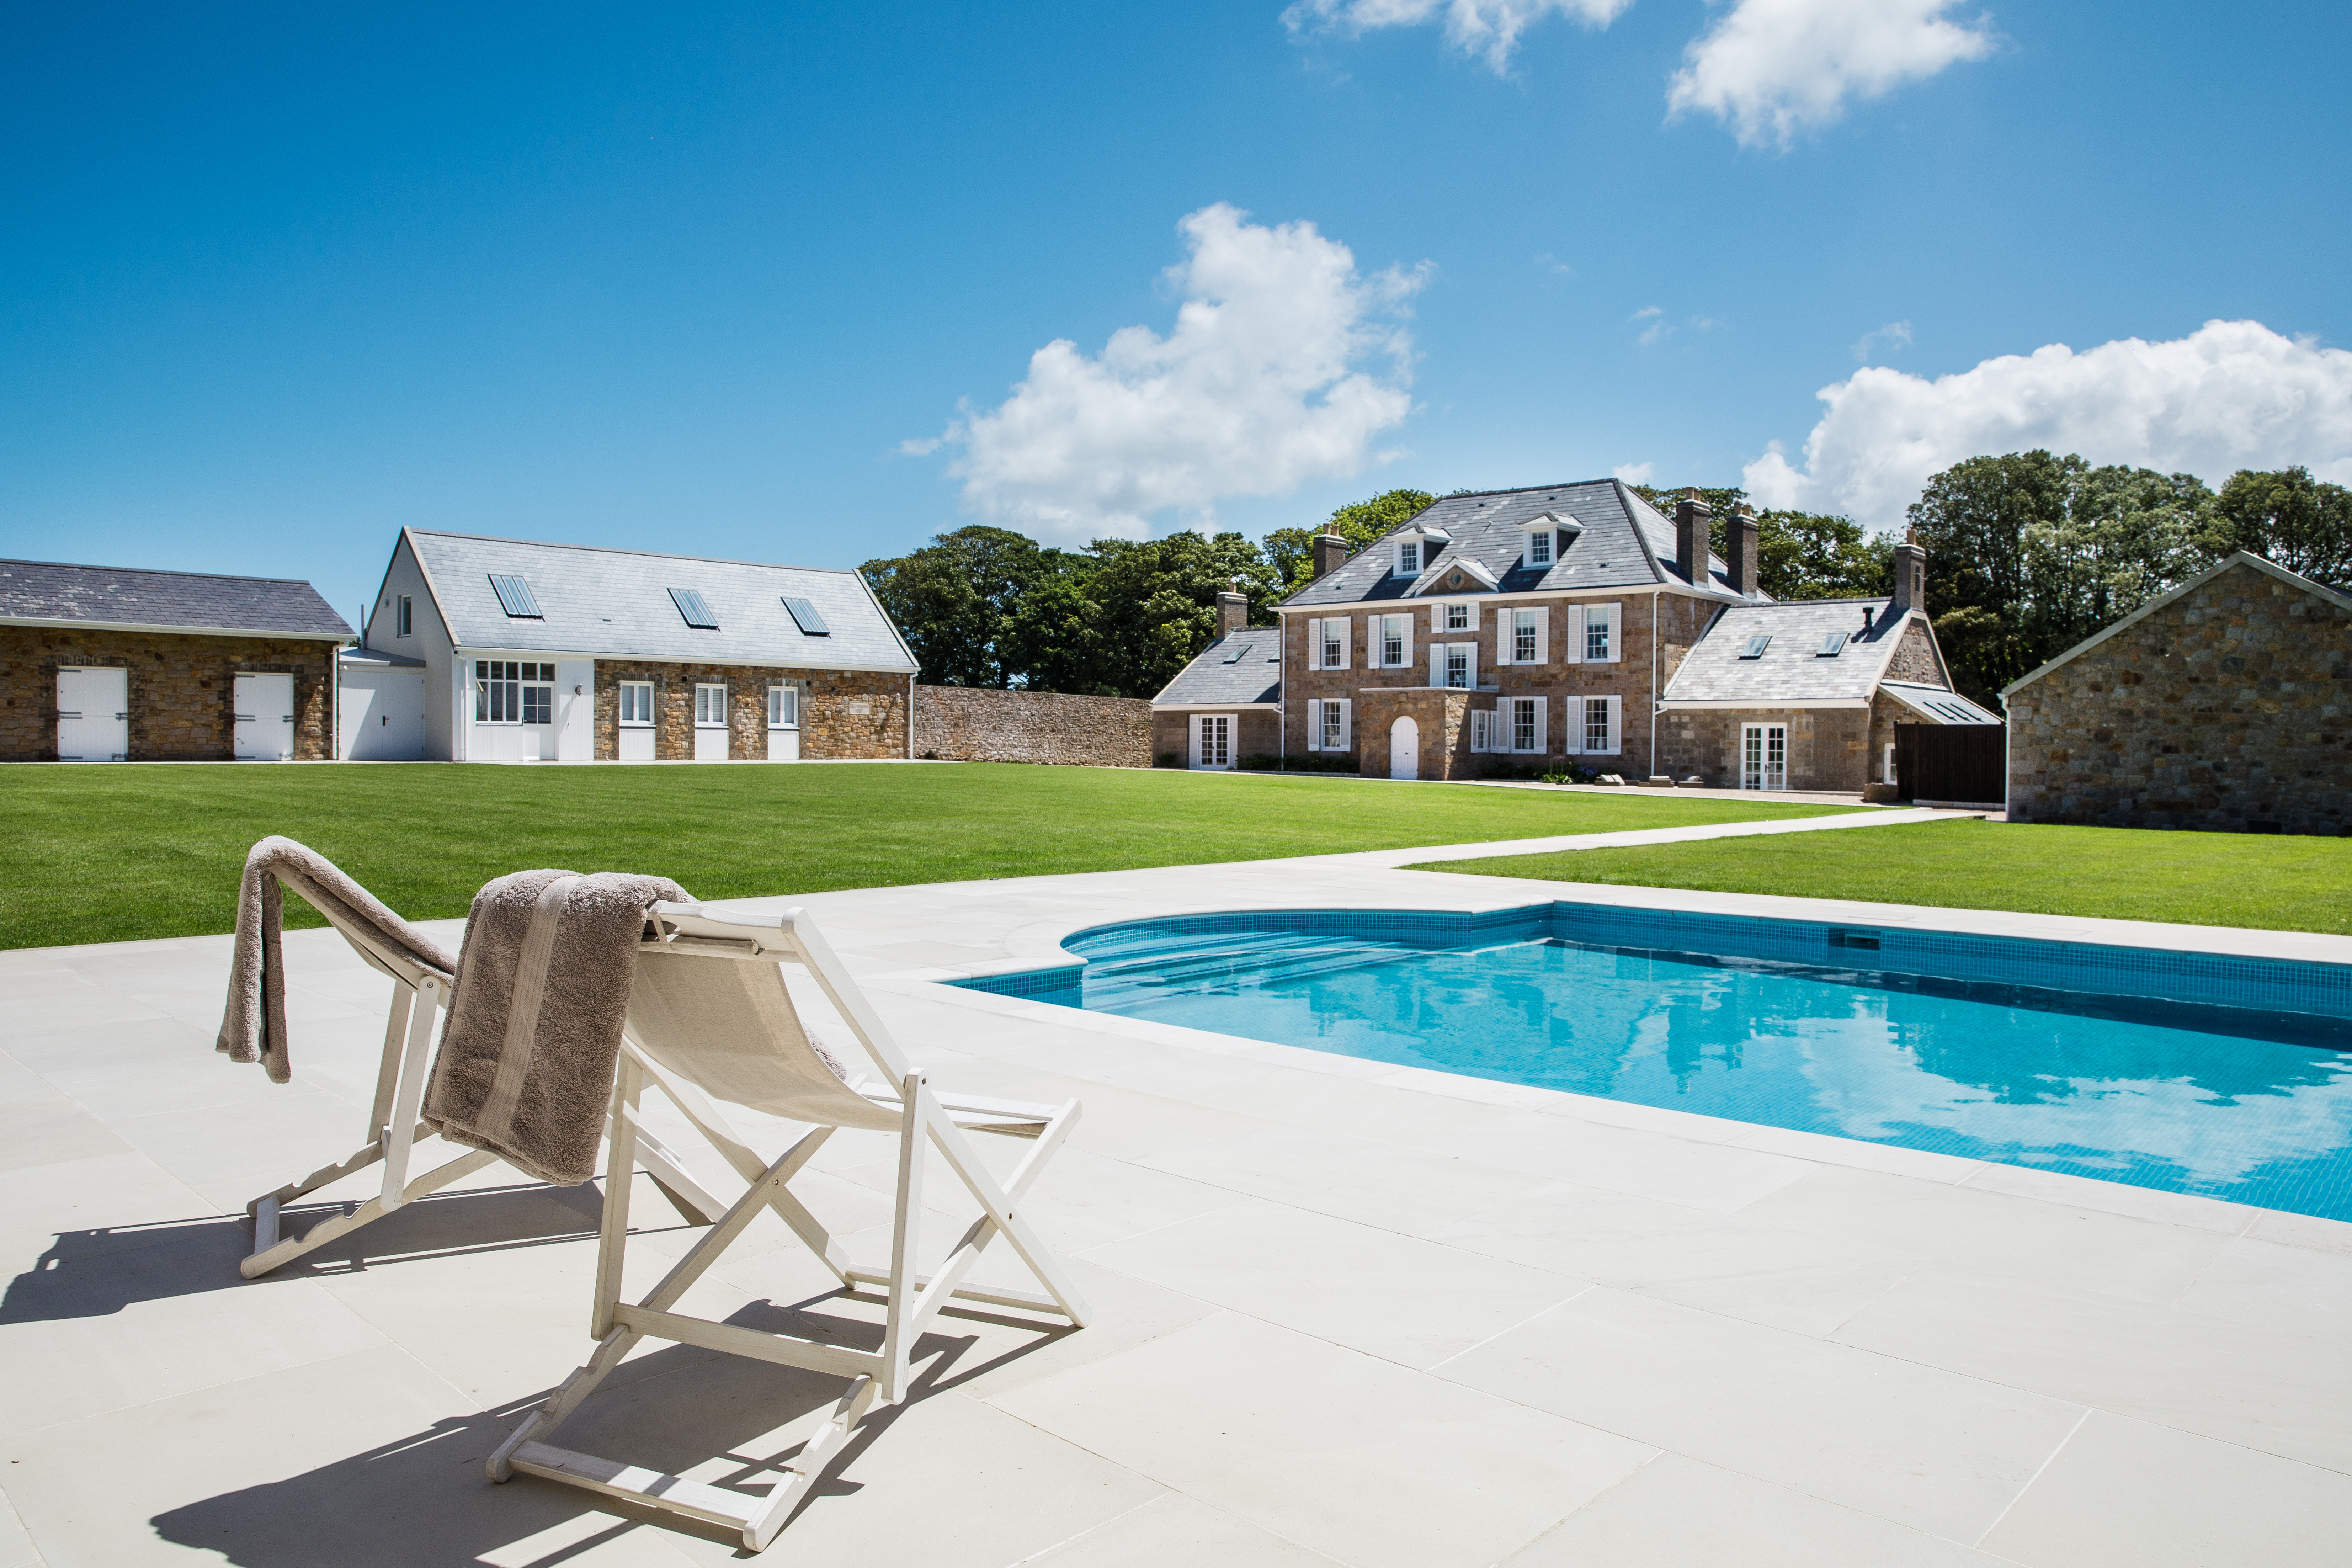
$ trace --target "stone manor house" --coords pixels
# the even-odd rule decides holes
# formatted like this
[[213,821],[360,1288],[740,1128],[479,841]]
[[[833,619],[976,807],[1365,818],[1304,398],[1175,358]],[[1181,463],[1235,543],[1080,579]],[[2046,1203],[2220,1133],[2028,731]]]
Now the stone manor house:
[[1367,775],[1433,779],[1482,776],[1500,762],[1580,764],[1632,778],[1672,777],[1721,787],[1853,793],[1891,777],[1896,724],[1999,724],[2000,719],[1957,694],[1926,614],[1923,551],[1898,546],[1890,598],[1774,603],[1757,587],[1757,520],[1746,511],[1730,521],[1729,561],[1711,553],[1709,509],[1688,491],[1669,520],[1614,479],[1446,497],[1354,556],[1332,535],[1317,539],[1314,580],[1278,607],[1278,627],[1248,628],[1228,605],[1219,638],[1154,700],[1160,750],[1181,749],[1188,767],[1222,769],[1256,753],[1349,755]]

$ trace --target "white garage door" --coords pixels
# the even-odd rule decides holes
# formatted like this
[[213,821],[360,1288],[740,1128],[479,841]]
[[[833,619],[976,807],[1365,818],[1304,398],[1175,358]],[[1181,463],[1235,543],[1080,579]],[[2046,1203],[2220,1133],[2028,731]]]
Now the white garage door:
[[350,667],[343,669],[341,692],[342,756],[354,761],[416,761],[425,758],[424,670],[403,668],[386,669]]
[[58,674],[58,748],[60,761],[117,762],[128,759],[128,721],[127,670],[121,668],[60,668]]
[[292,759],[294,748],[294,677],[284,673],[239,673],[233,678],[233,755],[236,760],[287,761]]

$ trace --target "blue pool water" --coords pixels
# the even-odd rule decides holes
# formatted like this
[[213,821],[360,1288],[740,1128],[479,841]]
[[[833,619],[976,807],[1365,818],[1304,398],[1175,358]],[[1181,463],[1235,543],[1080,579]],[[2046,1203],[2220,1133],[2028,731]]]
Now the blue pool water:
[[1472,918],[1412,911],[1287,911],[1128,923],[1081,933],[1064,945],[1083,965],[966,982],[972,986],[1286,1045],[2352,1220],[2352,970],[2345,966],[1654,912],[1562,903]]

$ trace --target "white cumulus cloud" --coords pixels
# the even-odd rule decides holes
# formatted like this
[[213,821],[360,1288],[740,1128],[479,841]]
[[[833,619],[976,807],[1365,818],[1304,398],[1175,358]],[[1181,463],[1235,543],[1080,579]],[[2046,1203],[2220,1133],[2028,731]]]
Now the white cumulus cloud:
[[1930,380],[1885,367],[1864,368],[1817,394],[1828,409],[1805,441],[1802,468],[1791,464],[1777,442],[1743,471],[1746,487],[1761,505],[1845,513],[1870,526],[1895,526],[1932,475],[1966,458],[2032,449],[2078,453],[2092,462],[2190,472],[2216,484],[2238,469],[2305,465],[2321,477],[2352,483],[2352,353],[2281,335],[2258,322],[2212,321],[2183,339],[2154,342],[2126,338],[2078,353],[2061,343],[1985,361],[1971,369]]
[[1525,29],[1548,16],[1565,16],[1593,27],[1605,27],[1632,5],[1633,0],[1297,0],[1282,14],[1285,24],[1295,34],[1329,31],[1356,36],[1377,28],[1423,25],[1443,17],[1446,41],[1464,53],[1480,58],[1498,75],[1504,73]]
[[1672,79],[1668,94],[1670,112],[1703,111],[1727,122],[1742,143],[1788,146],[1799,132],[1836,121],[1850,99],[1870,99],[1990,53],[1997,40],[1985,21],[1954,21],[1948,15],[1958,0],[1737,0],[1728,12],[1685,49],[1684,66]]
[[937,441],[901,446],[915,453],[943,444],[959,448],[948,472],[962,480],[963,504],[989,521],[1058,542],[1146,535],[1151,516],[1173,508],[1205,516],[1221,497],[1284,494],[1307,479],[1350,477],[1385,456],[1373,443],[1410,414],[1410,335],[1400,321],[1426,269],[1360,276],[1350,249],[1304,221],[1268,227],[1221,202],[1180,221],[1188,258],[1169,269],[1166,281],[1181,300],[1173,330],[1164,338],[1144,325],[1119,329],[1094,358],[1066,339],[1050,342],[1032,355],[1027,375],[997,407],[960,416]]

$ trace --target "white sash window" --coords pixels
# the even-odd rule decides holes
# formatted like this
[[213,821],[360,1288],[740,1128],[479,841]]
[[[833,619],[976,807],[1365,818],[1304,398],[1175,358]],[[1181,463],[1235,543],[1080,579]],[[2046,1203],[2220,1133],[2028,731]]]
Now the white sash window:
[[1541,752],[1544,748],[1544,700],[1538,698],[1517,698],[1511,700],[1511,732],[1509,741],[1511,751],[1526,752]]
[[1620,751],[1620,715],[1621,699],[1615,696],[1584,698],[1580,700],[1583,719],[1580,748],[1587,754],[1613,754]]
[[1343,617],[1311,619],[1307,622],[1308,639],[1308,668],[1320,670],[1349,668],[1349,648],[1352,627],[1350,620]]
[[1498,651],[1498,661],[1517,665],[1535,665],[1549,662],[1548,608],[1525,608],[1501,612],[1508,644]]
[[786,683],[769,686],[768,691],[768,728],[772,729],[796,729],[799,725],[799,689],[797,686]]
[[727,687],[723,684],[697,684],[695,690],[695,727],[698,729],[724,729],[728,727],[727,701]]
[[618,722],[622,727],[650,727],[654,721],[654,688],[651,682],[632,682],[618,683]]
[[1378,642],[1377,663],[1384,668],[1408,668],[1413,661],[1412,616],[1408,615],[1390,615],[1377,617],[1374,623]]
[[1317,700],[1309,701],[1307,709],[1307,743],[1309,751],[1347,752],[1352,745],[1351,701],[1347,700]]

